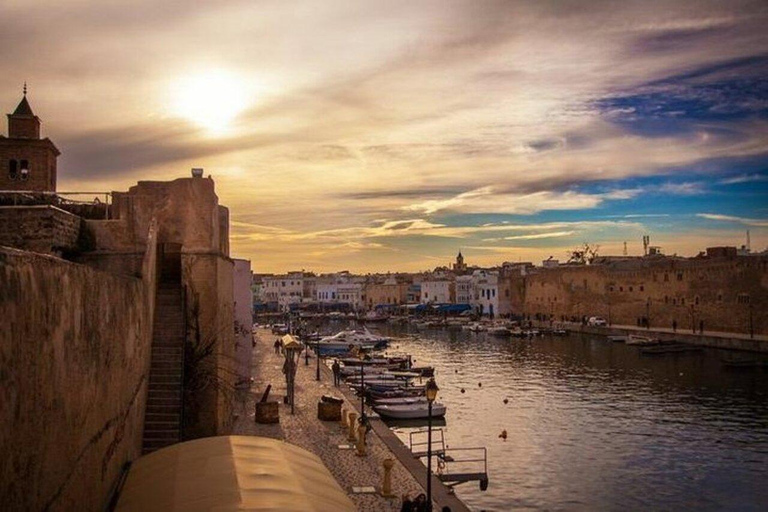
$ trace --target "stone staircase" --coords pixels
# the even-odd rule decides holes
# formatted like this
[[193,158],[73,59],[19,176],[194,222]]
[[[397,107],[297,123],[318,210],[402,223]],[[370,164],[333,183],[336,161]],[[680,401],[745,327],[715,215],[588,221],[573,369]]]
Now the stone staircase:
[[143,453],[149,453],[161,448],[181,441],[183,357],[184,337],[183,299],[181,285],[176,278],[165,274],[157,289],[148,394],[143,435]]

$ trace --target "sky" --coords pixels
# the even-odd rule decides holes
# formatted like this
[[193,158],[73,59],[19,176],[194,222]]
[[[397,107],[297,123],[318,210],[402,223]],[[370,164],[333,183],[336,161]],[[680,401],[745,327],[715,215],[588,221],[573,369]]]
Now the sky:
[[599,254],[642,254],[643,234],[666,253],[693,256],[708,246],[745,244],[749,229],[753,251],[768,248],[768,3],[762,1],[425,1],[245,1],[0,0],[0,104],[10,113],[20,99],[23,81],[29,82],[29,102],[60,151],[58,190],[122,191],[139,180],[187,177],[194,166],[213,176],[220,201],[231,209],[231,256],[251,259],[253,271],[419,271],[450,263],[460,249],[470,265],[566,258],[567,251],[584,243],[600,245]]

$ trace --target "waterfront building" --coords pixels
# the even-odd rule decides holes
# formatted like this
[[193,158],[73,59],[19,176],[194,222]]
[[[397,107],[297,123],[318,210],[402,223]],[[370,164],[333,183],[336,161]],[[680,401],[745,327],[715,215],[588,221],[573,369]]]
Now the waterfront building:
[[472,275],[462,275],[456,277],[455,282],[456,297],[455,302],[458,304],[470,304],[474,303],[475,299],[474,283]]
[[399,282],[395,276],[389,276],[382,282],[378,282],[375,278],[365,283],[363,294],[365,304],[368,309],[372,309],[380,305],[391,306],[405,304],[407,301],[407,294],[410,283],[404,282]]
[[262,279],[261,291],[262,295],[261,298],[264,303],[273,303],[277,305],[277,309],[284,312],[289,310],[292,305],[296,304],[312,302],[316,300],[316,278],[314,274],[301,271],[293,271],[286,274],[265,276]]
[[472,281],[474,292],[474,297],[470,303],[477,312],[482,315],[494,316],[498,316],[502,314],[499,309],[498,284],[498,274],[487,270],[475,270],[472,275]]
[[454,302],[455,294],[454,282],[446,277],[438,277],[431,279],[426,279],[421,281],[420,298],[420,302],[424,304],[441,304]]

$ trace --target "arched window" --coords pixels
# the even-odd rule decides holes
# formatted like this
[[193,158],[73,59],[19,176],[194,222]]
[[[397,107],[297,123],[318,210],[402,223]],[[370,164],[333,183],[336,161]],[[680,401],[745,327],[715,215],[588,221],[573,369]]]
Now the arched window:
[[18,162],[15,160],[10,160],[9,163],[9,178],[12,180],[16,180],[18,177]]
[[21,160],[20,163],[20,179],[24,181],[28,180],[30,170],[29,165],[27,160]]

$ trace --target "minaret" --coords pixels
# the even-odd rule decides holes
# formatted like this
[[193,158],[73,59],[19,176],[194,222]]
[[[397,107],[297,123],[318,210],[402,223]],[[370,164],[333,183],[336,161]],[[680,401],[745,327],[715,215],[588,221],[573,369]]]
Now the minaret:
[[22,99],[12,114],[8,114],[8,137],[0,136],[0,190],[17,190],[55,192],[57,176],[57,158],[60,153],[53,143],[47,138],[41,139],[40,135],[41,121],[34,113],[27,98],[27,87],[25,82]]

